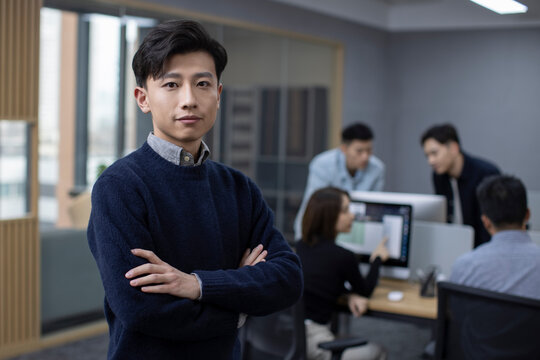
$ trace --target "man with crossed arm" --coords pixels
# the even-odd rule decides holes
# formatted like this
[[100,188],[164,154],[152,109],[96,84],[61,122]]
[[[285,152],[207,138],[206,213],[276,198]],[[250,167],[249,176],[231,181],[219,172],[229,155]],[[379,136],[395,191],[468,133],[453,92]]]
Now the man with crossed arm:
[[192,21],[171,21],[159,25],[147,35],[133,59],[133,67],[137,83],[134,93],[138,106],[143,112],[152,114],[153,131],[139,149],[111,165],[95,183],[92,194],[92,210],[88,230],[89,245],[98,265],[105,290],[105,312],[110,330],[109,359],[240,359],[240,348],[237,333],[245,315],[264,315],[289,307],[299,299],[303,286],[300,262],[281,234],[273,225],[273,215],[257,186],[240,172],[209,159],[209,149],[201,139],[212,127],[215,121],[222,89],[220,77],[227,61],[226,50],[207,34],[200,24]]

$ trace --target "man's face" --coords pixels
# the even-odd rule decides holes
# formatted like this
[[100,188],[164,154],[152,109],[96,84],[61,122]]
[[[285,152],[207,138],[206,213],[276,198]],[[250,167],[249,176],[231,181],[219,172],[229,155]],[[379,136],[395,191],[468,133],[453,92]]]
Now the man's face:
[[427,160],[429,164],[438,175],[448,173],[454,164],[456,158],[459,153],[459,148],[456,143],[450,142],[447,144],[442,144],[432,138],[428,138],[423,145],[424,152],[426,156]]
[[372,153],[372,140],[363,141],[361,140],[353,140],[349,143],[345,143],[341,145],[341,151],[345,154],[346,160],[346,165],[348,170],[352,171],[361,170],[365,169],[368,164],[370,157]]
[[134,90],[138,105],[144,113],[152,112],[152,116],[154,132],[156,136],[182,147],[195,155],[199,148],[202,137],[212,128],[216,118],[222,87],[218,82],[213,59],[208,53],[201,51],[173,55],[164,62],[164,72],[160,78],[154,79],[149,75],[145,88],[138,87]]

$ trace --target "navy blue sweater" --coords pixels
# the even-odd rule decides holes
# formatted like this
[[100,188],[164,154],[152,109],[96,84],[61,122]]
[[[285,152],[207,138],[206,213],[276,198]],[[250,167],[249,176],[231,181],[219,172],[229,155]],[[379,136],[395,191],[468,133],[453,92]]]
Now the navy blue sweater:
[[[295,303],[302,293],[302,274],[299,260],[273,225],[273,216],[256,185],[240,172],[210,160],[198,167],[183,167],[174,165],[158,155],[145,143],[141,148],[110,166],[97,181],[92,192],[92,210],[88,230],[89,245],[98,265],[105,290],[105,313],[110,329],[109,359],[238,359],[240,355],[237,337],[237,324],[240,312],[250,315],[264,315],[287,307]],[[197,273],[203,285],[201,301],[194,301],[165,294],[149,294],[132,287],[124,276],[127,271],[147,261],[130,253],[133,248],[152,250],[164,261],[185,273]],[[245,249],[256,247],[260,242],[268,252],[266,262],[237,269]]]

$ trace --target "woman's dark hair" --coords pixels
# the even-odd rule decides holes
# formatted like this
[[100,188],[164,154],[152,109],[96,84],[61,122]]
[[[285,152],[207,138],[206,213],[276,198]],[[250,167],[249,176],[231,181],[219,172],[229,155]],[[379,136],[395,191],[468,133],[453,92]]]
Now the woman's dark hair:
[[309,199],[303,218],[302,225],[302,237],[303,241],[309,244],[314,244],[320,241],[334,241],[337,234],[336,228],[337,220],[342,208],[343,200],[343,195],[349,197],[348,193],[340,189],[332,187],[325,187],[314,192]]
[[151,30],[145,38],[134,56],[132,63],[132,67],[136,78],[137,85],[142,87],[146,86],[146,81],[149,76],[155,79],[163,75],[163,69],[165,61],[172,55],[180,54],[184,54],[197,51],[205,51],[213,58],[218,82],[227,62],[227,54],[225,48],[218,42],[212,38],[198,22],[187,20],[172,20],[160,24]]

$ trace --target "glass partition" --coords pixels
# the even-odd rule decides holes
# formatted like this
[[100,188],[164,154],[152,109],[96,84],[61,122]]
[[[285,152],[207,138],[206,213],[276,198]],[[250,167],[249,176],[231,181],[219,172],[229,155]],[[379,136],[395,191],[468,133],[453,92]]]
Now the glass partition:
[[29,126],[26,122],[16,121],[0,120],[0,220],[19,218],[26,216],[29,212],[29,201],[30,197],[29,180],[29,166],[30,158],[29,145],[30,143]]
[[91,184],[96,180],[99,165],[110,165],[117,157],[117,146],[119,127],[118,117],[120,74],[120,50],[121,20],[119,17],[93,14],[87,17],[89,25],[88,80],[88,152],[86,172],[87,176],[86,183]]
[[[227,49],[229,60],[222,77],[224,87],[217,121],[213,129],[205,138],[210,147],[213,159],[238,169],[254,179],[260,186],[266,199],[276,213],[276,224],[292,242],[292,227],[289,220],[297,210],[303,194],[310,160],[318,153],[326,149],[329,143],[330,114],[335,113],[333,97],[336,92],[339,44],[242,26],[234,26],[202,19],[201,21],[210,34],[221,42]],[[76,135],[74,168],[76,188],[88,191],[103,167],[139,147],[152,129],[151,115],[140,112],[133,97],[135,82],[131,67],[131,60],[140,42],[152,27],[165,19],[175,18],[173,14],[146,13],[146,17],[139,17],[141,12],[135,9],[119,8],[117,16],[110,8],[106,15],[91,11],[86,7],[78,12],[77,76]]]

